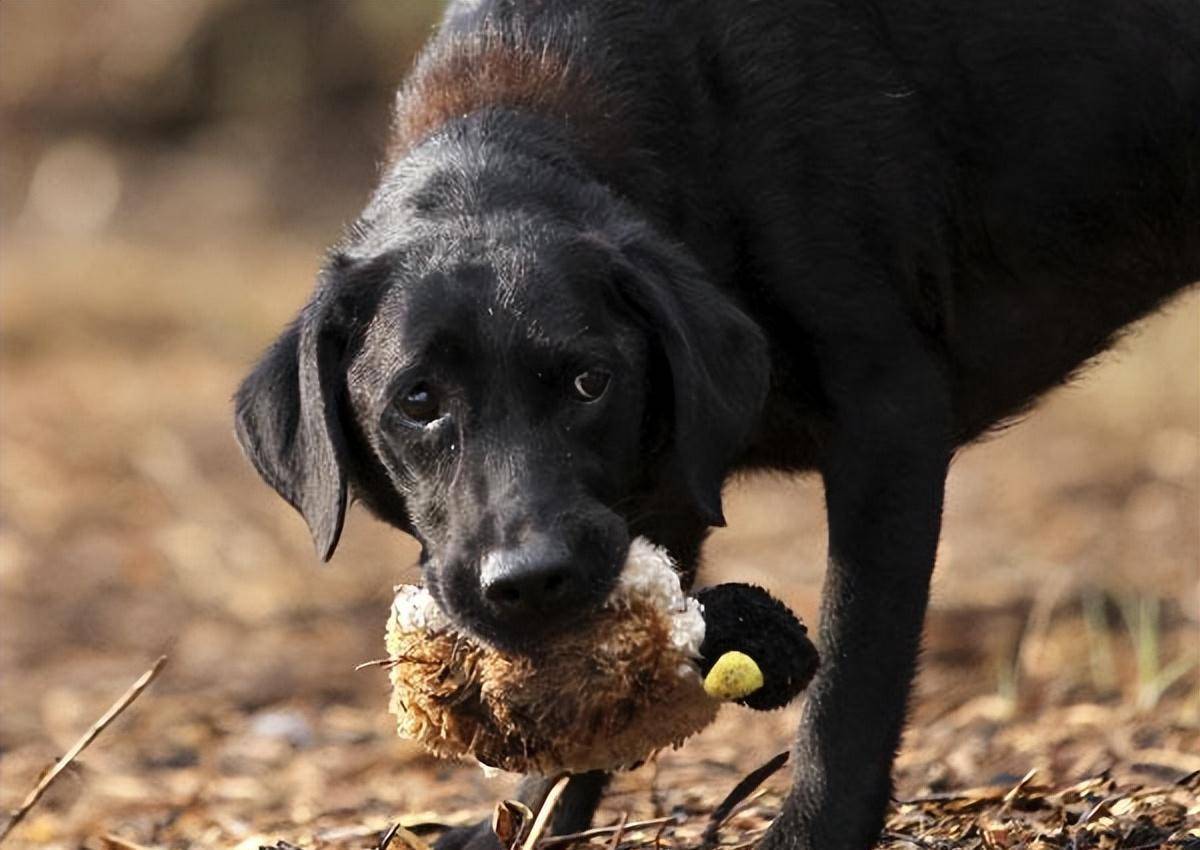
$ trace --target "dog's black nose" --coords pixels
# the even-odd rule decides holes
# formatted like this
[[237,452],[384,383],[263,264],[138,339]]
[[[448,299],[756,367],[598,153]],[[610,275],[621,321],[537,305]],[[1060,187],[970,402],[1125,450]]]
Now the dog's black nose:
[[[581,573],[573,566],[565,545],[540,540],[516,549],[492,553],[485,559],[480,577],[483,598],[498,619],[535,629],[551,620],[569,616],[581,597],[584,583]],[[539,622],[515,623],[523,617],[538,616]]]

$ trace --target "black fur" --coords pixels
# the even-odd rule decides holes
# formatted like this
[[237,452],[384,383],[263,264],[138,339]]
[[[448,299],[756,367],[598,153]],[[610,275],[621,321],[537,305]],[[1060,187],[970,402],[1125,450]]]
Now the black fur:
[[[438,601],[464,628],[516,650],[569,623],[608,592],[632,535],[644,534],[671,549],[690,582],[707,528],[720,520],[720,483],[734,469],[817,470],[825,479],[830,562],[819,634],[824,663],[810,692],[796,748],[794,789],[764,848],[866,848],[879,832],[915,663],[939,531],[944,477],[954,449],[1020,412],[1112,342],[1115,334],[1200,276],[1200,5],[1193,0],[759,0],[466,0],[453,4],[400,99],[393,157],[367,209],[332,257],[312,301],[237,393],[238,436],[257,469],[308,521],[322,558],[333,552],[349,493],[422,542],[425,576]],[[589,403],[573,393],[574,377],[597,369],[612,375],[603,397]],[[571,826],[585,822],[603,782],[579,779]],[[436,423],[410,417],[437,388]]]

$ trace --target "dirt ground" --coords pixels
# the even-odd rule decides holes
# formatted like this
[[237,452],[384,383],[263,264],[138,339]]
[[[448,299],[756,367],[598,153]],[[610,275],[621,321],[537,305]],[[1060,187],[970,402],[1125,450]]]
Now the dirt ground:
[[[255,848],[282,840],[305,847],[371,848],[398,819],[420,832],[486,817],[512,785],[469,766],[435,763],[391,733],[384,673],[354,665],[379,656],[392,584],[415,578],[413,544],[356,509],[332,565],[317,565],[303,523],[251,473],[232,439],[229,396],[250,362],[303,301],[325,244],[363,196],[370,170],[338,164],[345,185],[319,180],[282,189],[247,172],[226,139],[157,145],[17,123],[5,162],[0,295],[0,811],[14,808],[42,773],[160,653],[170,657],[162,676],[70,769],[5,842],[16,848]],[[1016,828],[967,823],[995,790],[972,792],[970,804],[946,804],[961,789],[1013,789],[1034,768],[1017,797],[1048,794],[1097,777],[1111,777],[1058,805],[1078,811],[1117,788],[1158,788],[1166,796],[1147,818],[1178,816],[1169,830],[1076,846],[1164,846],[1168,831],[1200,841],[1195,786],[1173,784],[1200,768],[1200,294],[1193,292],[1135,329],[1114,352],[1021,423],[962,453],[953,467],[923,672],[897,774],[897,799],[887,846],[1032,847]],[[652,765],[618,778],[596,823],[678,814],[686,824],[628,832],[623,842],[690,844],[697,824],[745,774],[786,747],[799,707],[766,716],[728,707],[716,726]],[[736,482],[727,490],[729,527],[714,534],[706,550],[705,581],[754,580],[771,588],[813,624],[823,570],[824,531],[819,480],[759,478]],[[784,770],[726,828],[726,845],[753,840],[787,785]],[[938,816],[962,819],[962,844],[916,838]],[[108,208],[87,207],[114,179],[119,199]],[[72,197],[63,174],[80,176],[90,195]],[[301,207],[312,196],[308,216],[278,216],[275,205]]]

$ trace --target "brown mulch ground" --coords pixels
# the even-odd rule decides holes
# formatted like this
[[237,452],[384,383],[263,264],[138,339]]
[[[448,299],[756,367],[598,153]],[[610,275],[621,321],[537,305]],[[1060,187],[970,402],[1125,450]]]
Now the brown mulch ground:
[[[1102,848],[1195,850],[1200,844],[1200,805],[1197,801],[1200,774],[1191,774],[1168,786],[1121,783],[1108,776],[1094,777],[1064,788],[1040,784],[1034,771],[1014,784],[989,786],[896,800],[889,813],[879,849],[996,850],[1023,848],[1030,850],[1090,850]],[[671,814],[635,821],[624,811],[614,823],[582,833],[572,845],[639,850],[654,848],[747,848],[757,843],[782,805],[782,793],[765,787],[746,796],[726,799],[714,809],[696,802],[678,807]],[[512,850],[528,841],[528,823],[525,829],[498,830]],[[536,846],[565,846],[564,840],[552,838]],[[406,837],[410,846],[424,850],[424,842]],[[418,830],[428,825],[413,823]]]
[[[477,768],[444,766],[396,741],[365,712],[327,711],[313,724],[307,712],[272,709],[246,719],[220,707],[202,722],[196,698],[167,695],[111,733],[147,751],[132,764],[101,744],[96,759],[81,761],[15,835],[17,846],[63,846],[64,833],[104,850],[177,847],[378,848],[393,826],[409,830],[392,846],[421,850],[443,829],[475,822],[492,811],[480,802],[496,791]],[[902,784],[921,789],[894,800],[880,848],[1073,850],[1200,847],[1200,730],[1178,717],[1139,718],[1115,708],[1079,705],[1023,722],[995,716],[993,700],[983,698],[912,734],[901,767]],[[772,714],[776,730],[750,727],[752,741],[746,741],[748,711],[730,708],[714,728],[680,751],[663,754],[655,764],[617,778],[594,828],[571,843],[622,850],[750,846],[764,833],[786,794],[786,770],[779,770],[734,794],[765,742],[780,740],[790,718]],[[940,769],[971,749],[988,749],[993,759],[1011,752],[1008,763],[1042,764],[1019,778],[1000,772],[973,788],[937,779]],[[514,846],[563,847],[564,842],[547,837],[529,846],[532,817],[505,833]],[[1069,784],[1054,781],[1058,763],[1089,777]]]

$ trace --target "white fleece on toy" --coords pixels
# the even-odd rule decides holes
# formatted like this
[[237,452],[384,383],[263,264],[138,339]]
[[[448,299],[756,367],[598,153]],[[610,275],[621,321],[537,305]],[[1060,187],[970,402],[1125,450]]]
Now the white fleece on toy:
[[650,602],[659,610],[670,615],[672,647],[681,653],[698,659],[705,634],[705,624],[701,603],[683,593],[679,576],[672,560],[665,550],[643,537],[638,537],[631,542],[627,558],[609,604],[625,599],[638,599]]

